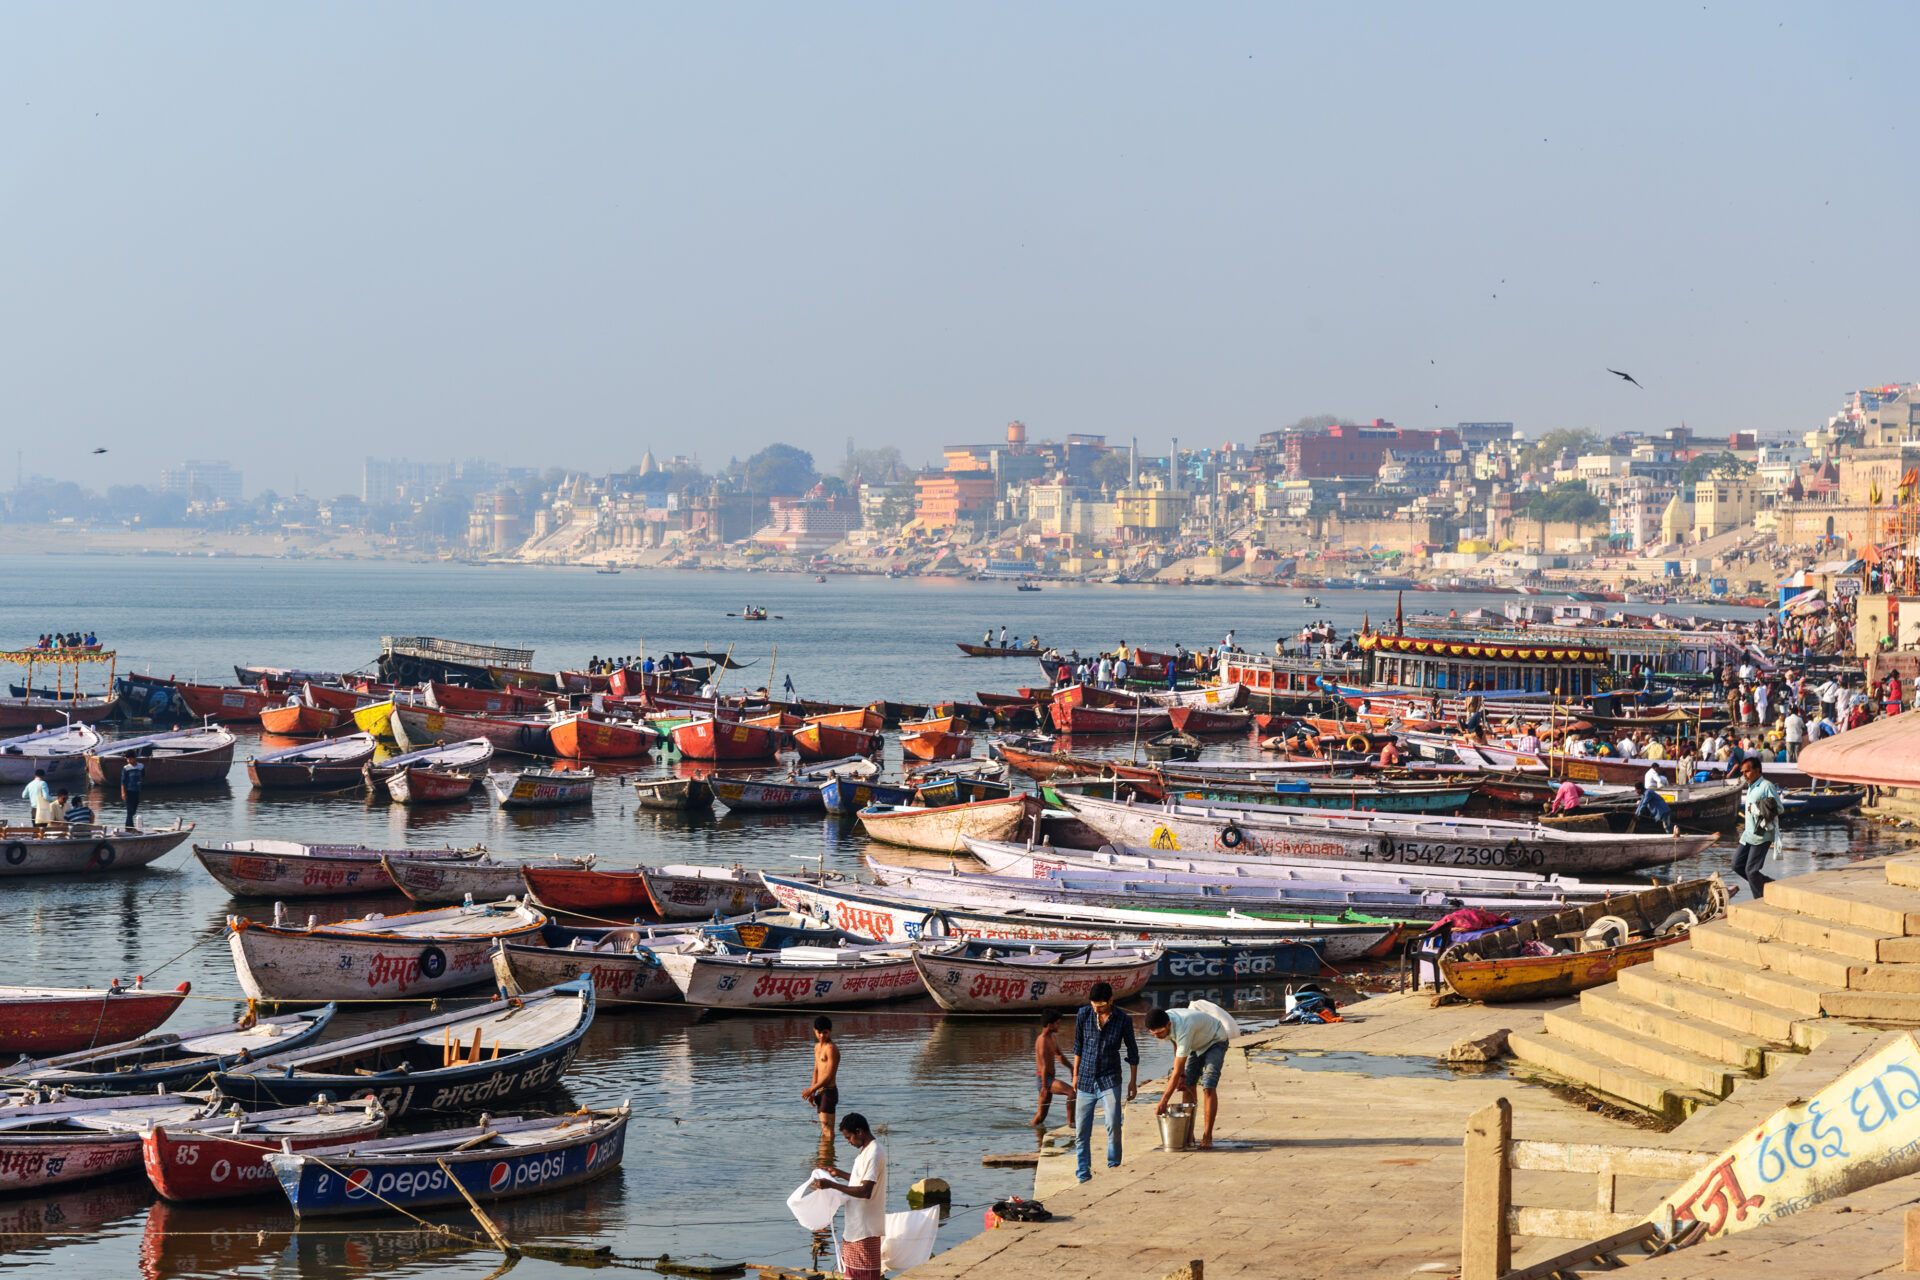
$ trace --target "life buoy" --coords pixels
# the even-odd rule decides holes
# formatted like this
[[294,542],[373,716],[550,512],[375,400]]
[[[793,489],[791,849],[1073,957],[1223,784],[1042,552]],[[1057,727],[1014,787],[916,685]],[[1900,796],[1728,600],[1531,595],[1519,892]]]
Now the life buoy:
[[446,958],[444,952],[436,946],[429,945],[422,950],[418,960],[420,972],[424,978],[436,979],[444,973],[446,968]]
[[1370,743],[1366,736],[1356,732],[1347,739],[1346,745],[1349,750],[1357,753],[1364,754],[1370,750]]
[[103,841],[94,846],[91,852],[88,865],[90,869],[105,869],[112,866],[116,859],[117,852],[111,843]]
[[922,938],[955,936],[953,924],[946,912],[937,910],[926,913],[919,925],[919,936]]
[[6,845],[4,855],[6,862],[10,865],[18,866],[28,858],[29,850],[23,842],[16,841]]
[[1239,848],[1244,843],[1244,833],[1234,824],[1229,822],[1220,837],[1220,843],[1225,847],[1231,849]]
[[1386,835],[1381,835],[1376,842],[1375,847],[1376,856],[1385,859],[1390,859],[1394,853],[1394,843],[1391,837]]

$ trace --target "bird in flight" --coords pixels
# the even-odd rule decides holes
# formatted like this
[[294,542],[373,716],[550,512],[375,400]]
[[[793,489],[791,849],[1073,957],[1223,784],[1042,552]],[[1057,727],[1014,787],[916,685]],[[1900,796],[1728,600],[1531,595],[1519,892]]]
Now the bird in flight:
[[1619,377],[1637,387],[1644,389],[1630,373],[1608,368],[1607,371],[1615,376]]
[[92,450],[92,454],[103,454],[109,451],[103,447],[97,447]]

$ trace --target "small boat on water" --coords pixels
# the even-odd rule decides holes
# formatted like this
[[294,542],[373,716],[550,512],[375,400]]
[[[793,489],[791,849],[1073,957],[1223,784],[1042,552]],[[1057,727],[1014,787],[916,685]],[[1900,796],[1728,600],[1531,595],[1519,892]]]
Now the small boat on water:
[[225,781],[230,771],[237,739],[233,733],[215,725],[120,739],[90,751],[85,758],[87,775],[94,784],[117,791],[122,770],[129,759],[140,755],[144,770],[144,790]]
[[1190,735],[1247,733],[1252,729],[1253,715],[1250,711],[1213,708],[1198,706],[1178,705],[1167,708],[1167,715],[1175,729]]
[[195,826],[177,821],[173,827],[141,830],[111,827],[99,824],[51,824],[42,829],[29,826],[0,826],[0,877],[48,874],[90,874],[112,870],[125,871],[150,865],[190,837]]
[[491,956],[496,980],[508,994],[559,984],[585,976],[592,979],[597,1000],[603,1003],[681,1003],[681,990],[658,964],[658,952],[714,943],[751,950],[774,949],[796,945],[834,945],[846,940],[843,933],[802,917],[776,911],[729,918],[700,926],[675,925],[631,926],[601,929],[571,929],[549,923],[538,941],[499,943]]
[[821,794],[825,809],[832,814],[852,815],[872,806],[903,806],[911,803],[918,788],[911,783],[882,781],[875,778],[837,777],[826,782]]
[[485,783],[503,809],[549,808],[592,804],[596,772],[590,768],[559,770],[530,767],[521,770],[486,774]]
[[102,696],[68,696],[49,699],[29,696],[0,698],[0,729],[26,729],[62,720],[76,725],[98,723],[112,716],[119,705],[119,694],[113,693]]
[[967,839],[1004,840],[1024,835],[1043,809],[1041,801],[1032,795],[1022,794],[1000,799],[937,808],[875,805],[860,811],[858,822],[867,835],[883,843],[940,853],[964,853]]
[[83,779],[86,775],[86,754],[98,748],[103,740],[99,732],[84,724],[62,724],[0,740],[0,783],[29,783],[38,771],[43,771],[49,784],[56,785],[71,779]]
[[[871,756],[879,754],[885,744],[878,722],[869,727],[848,727],[828,722],[839,717],[808,718],[804,724],[791,731],[791,740],[803,760],[822,760],[842,758],[849,756]],[[876,722],[882,719],[879,713],[863,710],[858,715],[863,722],[869,718]]]
[[363,781],[362,768],[372,759],[377,745],[371,734],[356,733],[338,738],[286,748],[249,759],[246,770],[250,779],[260,790],[320,790],[349,788]]
[[775,907],[773,899],[754,873],[737,868],[675,864],[614,869],[590,868],[577,869],[529,864],[525,870],[529,900],[549,911],[570,916],[615,921],[631,919],[636,912],[645,912],[660,920],[706,920],[718,915],[736,915]]
[[[659,962],[689,1005],[718,1008],[785,1008],[810,1005],[852,1005],[906,998],[923,994],[926,988],[914,963],[921,944],[866,943],[843,946],[802,946],[751,955],[667,951],[658,954]],[[925,944],[929,957],[940,959],[965,949],[961,940]]]
[[363,768],[370,790],[377,790],[393,777],[411,768],[440,768],[461,771],[483,768],[494,757],[494,745],[486,739],[477,737],[456,742],[436,745],[368,761]]
[[1310,608],[1321,608],[1321,602],[1317,597],[1309,595],[1304,597],[1302,602],[1305,607]]
[[265,1157],[267,1152],[297,1152],[374,1138],[384,1131],[389,1117],[372,1097],[346,1104],[330,1102],[240,1114],[224,1114],[203,1124],[169,1125],[162,1120],[140,1135],[140,1156],[153,1187],[162,1197],[175,1202],[200,1202],[274,1193],[281,1189]]
[[797,778],[777,779],[742,778],[715,774],[706,780],[714,798],[734,812],[818,812],[824,810],[824,782]]
[[[419,1210],[554,1192],[600,1177],[620,1167],[630,1110],[624,1105],[614,1110],[582,1111],[555,1117],[485,1119],[478,1126],[324,1147],[306,1152],[274,1152],[264,1157],[298,1218]],[[337,1174],[346,1165],[355,1171],[350,1179]]]
[[548,731],[554,755],[570,759],[618,760],[635,759],[647,756],[663,735],[645,723],[613,721],[586,711],[582,711],[559,717]]
[[1117,1001],[1133,996],[1146,987],[1164,954],[1164,949],[1152,946],[1103,948],[1088,944],[1080,946],[1033,947],[1028,950],[989,948],[979,955],[915,951],[913,961],[929,994],[945,1010],[967,1012],[1021,1012],[1049,1007],[1072,1008],[1084,1004],[1094,983],[1108,982]]
[[1022,646],[1005,647],[986,645],[977,645],[960,642],[956,642],[963,654],[970,657],[1021,657],[1036,658],[1045,652],[1045,648]]
[[256,684],[237,686],[206,685],[178,682],[172,690],[179,702],[198,720],[217,722],[257,722],[262,711],[284,703],[283,697],[267,693]]
[[1180,729],[1175,728],[1150,738],[1143,746],[1144,753],[1151,759],[1193,761],[1198,759],[1203,745],[1198,738]]
[[524,874],[529,865],[566,870],[585,870],[591,867],[595,858],[554,858],[533,863],[519,859],[498,859],[490,855],[473,861],[426,859],[383,853],[380,862],[397,888],[411,900],[427,905],[497,901],[529,893]]
[[180,1085],[193,1085],[209,1072],[263,1055],[303,1046],[320,1037],[337,1008],[330,1004],[310,1010],[264,1018],[248,1016],[226,1024],[177,1032],[150,1032],[133,1039],[51,1056],[33,1057],[24,1054],[18,1062],[0,1069],[0,1078],[77,1093],[122,1094],[151,1090],[177,1090]]
[[1847,787],[1829,788],[1823,787],[1788,791],[1783,794],[1782,818],[1787,819],[1803,819],[1846,811],[1860,806],[1866,798],[1866,787]]
[[415,705],[397,704],[390,719],[395,740],[406,751],[435,743],[479,737],[491,742],[497,751],[544,756],[552,754],[549,736],[551,720],[442,711]]
[[1016,591],[1021,592],[1039,592],[1043,590],[1041,586],[1037,584],[1026,582],[1021,582],[1016,585]]
[[670,778],[666,779],[634,782],[636,797],[639,808],[656,811],[679,812],[710,810],[714,802],[713,791],[704,778]]
[[289,698],[283,705],[263,709],[258,719],[266,732],[285,737],[304,738],[323,737],[340,729],[351,722],[351,712],[317,704],[309,691]]
[[908,780],[913,787],[912,804],[929,807],[941,807],[1007,798],[1014,793],[1013,785],[1004,779],[966,770],[964,766],[951,774],[935,771],[911,776]]
[[379,914],[322,925],[309,918],[304,926],[289,923],[281,904],[276,904],[273,923],[261,924],[240,916],[227,917],[228,941],[241,988],[249,998],[304,1003],[344,999],[359,1001],[408,998],[460,989],[487,980],[491,971],[486,957],[495,939],[537,935],[547,918],[525,904],[510,899],[496,904],[452,906],[387,916]]
[[335,897],[391,892],[397,889],[384,864],[389,856],[410,864],[433,862],[472,862],[485,856],[485,849],[381,850],[359,845],[321,845],[272,840],[233,841],[215,846],[194,846],[194,854],[216,881],[236,898]]
[[27,1055],[63,1054],[132,1039],[147,1034],[169,1018],[191,991],[191,983],[183,982],[170,991],[146,990],[138,981],[127,987],[119,979],[104,989],[0,986],[0,1053]]
[[293,1105],[322,1091],[341,1097],[373,1096],[393,1118],[418,1111],[473,1111],[551,1088],[559,1082],[593,1019],[596,998],[590,981],[584,979],[518,996],[500,998],[355,1036],[264,1057],[214,1075],[214,1085],[222,1095],[249,1107]]
[[424,805],[454,803],[467,799],[481,786],[486,771],[478,769],[461,770],[435,766],[409,768],[388,778],[385,785],[390,799],[395,803],[403,805]]
[[1659,949],[1686,940],[1693,925],[1726,915],[1728,892],[1717,875],[1626,893],[1594,903],[1487,932],[1445,949],[1438,963],[1448,987],[1468,1000],[1492,1003],[1563,997],[1613,981],[1622,969],[1651,960]]
[[906,731],[904,727],[899,739],[904,754],[923,761],[940,761],[968,757],[972,754],[973,738],[968,733],[933,730]]
[[703,716],[673,729],[671,735],[676,748],[686,759],[713,761],[754,761],[774,759],[787,740],[786,730],[766,726],[719,720],[711,716]]

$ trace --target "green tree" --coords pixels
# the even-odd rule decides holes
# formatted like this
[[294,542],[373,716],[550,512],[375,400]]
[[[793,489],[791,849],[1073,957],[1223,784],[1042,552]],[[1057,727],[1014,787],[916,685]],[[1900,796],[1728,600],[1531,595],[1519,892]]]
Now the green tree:
[[1089,477],[1095,485],[1119,487],[1125,486],[1129,473],[1129,461],[1124,451],[1115,449],[1105,453],[1096,458],[1088,468]]
[[1606,517],[1607,507],[1588,487],[1585,481],[1573,481],[1555,485],[1550,489],[1536,493],[1529,500],[1527,511],[1530,518],[1546,523],[1573,523],[1578,530],[1588,523],[1594,523]]
[[1731,452],[1724,451],[1716,455],[1701,454],[1688,462],[1681,472],[1681,482],[1688,484],[1694,484],[1708,478],[1735,480],[1750,478],[1757,469],[1754,463],[1743,460]]
[[1349,420],[1339,415],[1322,413],[1303,416],[1289,425],[1289,429],[1302,430],[1322,430],[1345,423]]
[[802,494],[813,486],[818,478],[810,453],[786,444],[773,444],[750,457],[742,467],[741,476],[745,491],[754,495]]
[[869,482],[881,480],[894,468],[902,464],[902,456],[899,449],[893,446],[883,446],[878,448],[856,450],[843,460],[838,470],[839,476],[850,483],[856,472]]
[[1580,429],[1565,428],[1547,432],[1536,441],[1516,449],[1516,459],[1522,468],[1530,470],[1552,462],[1564,450],[1570,450],[1576,457],[1598,443],[1598,437],[1592,432]]

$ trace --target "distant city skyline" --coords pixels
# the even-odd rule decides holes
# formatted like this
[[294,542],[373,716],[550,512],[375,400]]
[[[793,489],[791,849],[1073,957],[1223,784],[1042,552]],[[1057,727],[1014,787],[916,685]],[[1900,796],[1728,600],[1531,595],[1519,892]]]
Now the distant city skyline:
[[671,8],[588,4],[559,10],[15,7],[0,19],[3,238],[0,242],[0,416],[31,472],[89,486],[147,485],[189,458],[227,461],[255,492],[358,494],[366,455],[607,471],[694,451],[711,472],[776,440],[802,447],[828,472],[853,442],[936,463],[946,443],[990,439],[1016,417],[1039,439],[1085,433],[1210,448],[1322,412],[1423,430],[1497,419],[1535,437],[1550,429],[1794,433],[1822,424],[1851,389],[1920,376],[1920,351],[1900,280],[1913,278],[1911,130],[1920,91],[1880,55],[1920,36],[1920,15],[1898,5],[1454,9],[1086,6]]

